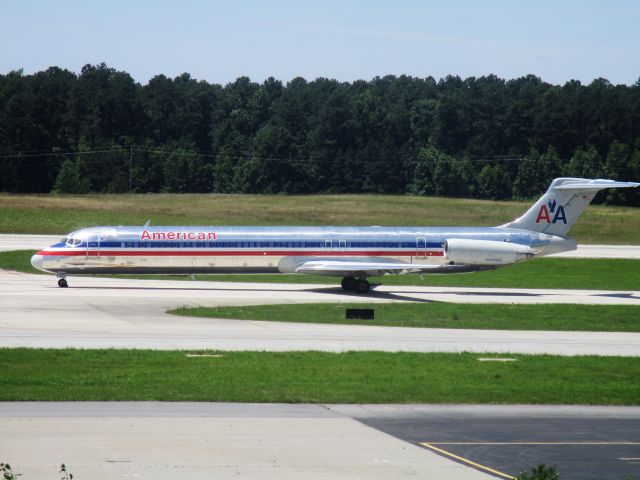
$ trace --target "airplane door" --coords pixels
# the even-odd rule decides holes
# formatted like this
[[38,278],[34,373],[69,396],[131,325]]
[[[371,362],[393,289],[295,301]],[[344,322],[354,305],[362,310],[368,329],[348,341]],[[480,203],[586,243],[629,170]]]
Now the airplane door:
[[424,237],[417,237],[416,240],[416,257],[419,258],[426,258],[427,255],[426,250],[426,238]]
[[339,250],[343,252],[346,251],[346,240],[339,240]]
[[325,240],[325,250],[330,251],[332,250],[332,240]]
[[89,256],[94,257],[100,257],[100,243],[102,234],[96,234],[95,236],[91,236],[87,239],[85,251],[87,259]]

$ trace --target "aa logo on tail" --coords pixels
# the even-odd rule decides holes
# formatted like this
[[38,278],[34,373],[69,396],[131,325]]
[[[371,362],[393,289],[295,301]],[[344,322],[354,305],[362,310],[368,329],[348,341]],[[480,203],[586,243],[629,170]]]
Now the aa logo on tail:
[[563,205],[557,205],[556,199],[548,201],[546,205],[545,204],[541,205],[538,213],[537,218],[535,223],[538,224],[542,222],[546,222],[548,224],[555,224],[561,220],[565,225],[567,222]]

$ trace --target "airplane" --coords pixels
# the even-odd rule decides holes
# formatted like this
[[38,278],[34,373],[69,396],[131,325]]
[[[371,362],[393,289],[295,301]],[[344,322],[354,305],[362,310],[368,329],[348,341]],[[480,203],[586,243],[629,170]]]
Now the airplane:
[[31,257],[31,263],[36,269],[57,274],[59,287],[68,287],[67,274],[191,274],[214,273],[286,273],[313,274],[342,277],[341,285],[344,290],[365,293],[371,289],[367,278],[391,274],[434,274],[475,272],[526,261],[532,258],[577,249],[576,240],[564,236],[600,190],[610,188],[637,188],[640,183],[600,179],[556,178],[543,196],[520,217],[513,221],[497,227],[281,227],[149,226],[111,226],[86,228],[71,233],[59,242],[40,251]]

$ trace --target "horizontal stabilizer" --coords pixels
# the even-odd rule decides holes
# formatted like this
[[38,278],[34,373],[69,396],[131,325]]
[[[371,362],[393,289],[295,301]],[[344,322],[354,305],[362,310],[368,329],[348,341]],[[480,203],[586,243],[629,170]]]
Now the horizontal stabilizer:
[[569,181],[553,188],[558,191],[580,190],[599,190],[609,188],[632,188],[640,186],[640,183],[632,182],[624,182],[602,179],[594,179],[596,180],[580,181]]

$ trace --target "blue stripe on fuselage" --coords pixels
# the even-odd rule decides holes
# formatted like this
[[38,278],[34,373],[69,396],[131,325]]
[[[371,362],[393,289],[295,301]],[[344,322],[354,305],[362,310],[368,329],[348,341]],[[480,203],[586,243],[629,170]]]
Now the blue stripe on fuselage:
[[[71,248],[102,248],[106,249],[129,248],[218,248],[222,249],[231,248],[326,248],[325,241],[258,241],[226,241],[222,240],[205,242],[201,241],[129,241],[125,240],[120,242],[111,241],[82,243]],[[387,248],[416,250],[418,248],[416,242],[370,241],[346,241],[346,248],[373,249]],[[424,245],[420,245],[418,249],[442,249],[445,245],[441,242],[428,242]],[[341,248],[340,241],[334,240],[331,248]]]

